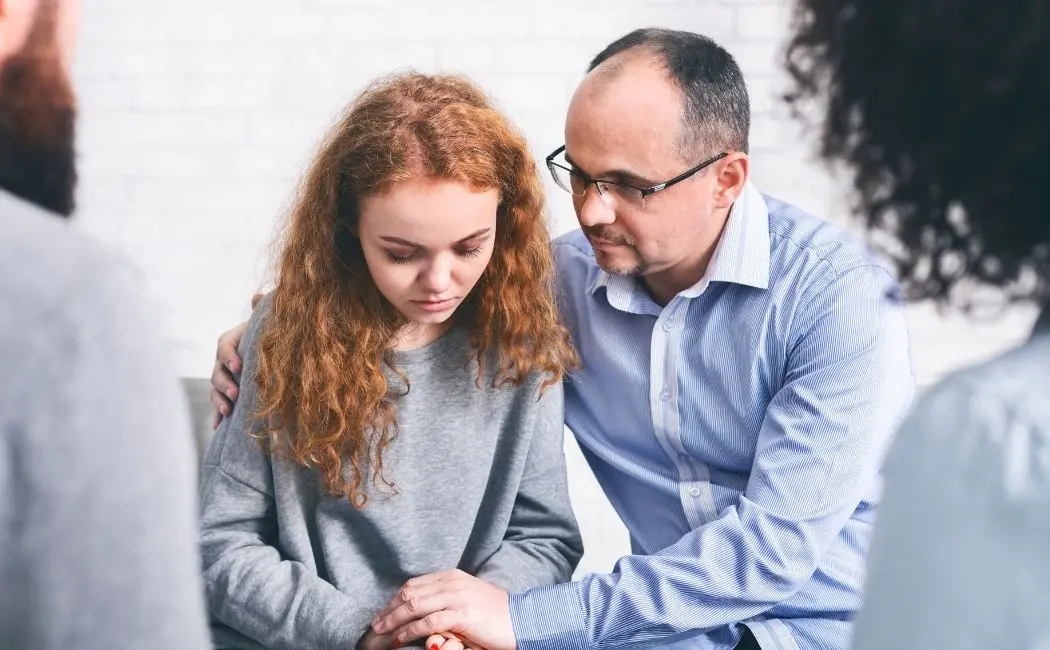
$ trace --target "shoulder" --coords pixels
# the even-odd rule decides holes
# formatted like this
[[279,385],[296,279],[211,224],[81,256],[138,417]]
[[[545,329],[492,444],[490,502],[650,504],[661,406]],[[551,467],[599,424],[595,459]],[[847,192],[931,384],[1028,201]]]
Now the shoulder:
[[897,283],[893,265],[859,237],[842,227],[814,216],[797,207],[772,197],[765,196],[769,214],[771,257],[771,282],[793,283],[810,294],[816,293],[843,278],[851,278],[862,286],[874,287]]
[[586,275],[592,268],[596,269],[597,265],[592,247],[581,230],[575,229],[554,239],[552,246],[556,264],[559,275],[566,273]]
[[57,316],[68,314],[101,297],[118,299],[129,286],[140,284],[130,263],[88,235],[77,230],[66,220],[0,193],[0,294],[9,305],[18,304],[21,314],[46,313]]
[[255,349],[267,323],[272,317],[274,306],[274,293],[270,292],[262,297],[254,308],[248,321],[246,330],[239,347],[239,352],[243,358],[249,354],[254,355]]
[[81,354],[87,346],[94,350],[108,350],[116,354],[140,354],[143,347],[155,348],[156,325],[144,303],[146,293],[140,275],[129,262],[86,234],[73,229],[66,221],[4,195],[0,200],[0,335],[13,349],[6,354],[19,356],[40,370],[51,364],[64,364]]
[[1046,399],[1046,388],[1050,383],[1050,339],[1038,338],[989,361],[950,374],[923,395],[901,429],[898,457],[905,455],[915,461],[937,462],[937,474],[947,472],[974,480],[993,481],[995,490],[1018,490],[1017,496],[1050,496],[1050,458],[1042,451],[1050,448],[1050,400]]
[[1042,430],[1050,431],[1050,400],[1046,400],[1046,388],[1050,383],[1050,337],[1041,336],[988,361],[950,373],[924,395],[914,410],[913,419],[927,424],[954,421],[950,428],[966,428],[966,422],[980,423],[985,426],[1001,427],[1007,423],[1033,425]]
[[129,262],[58,218],[5,197],[0,198],[0,368],[0,402],[0,411],[22,419],[38,432],[34,444],[47,444],[49,438],[61,439],[65,455],[75,456],[83,451],[112,446],[131,457],[140,452],[153,454],[174,467],[188,466],[192,453],[192,440],[183,393],[160,333],[157,309],[151,308],[139,273]]
[[581,230],[575,229],[555,239],[552,245],[555,258],[557,299],[561,315],[571,330],[575,323],[574,315],[589,294],[589,289],[594,286],[601,271],[596,261],[593,249]]

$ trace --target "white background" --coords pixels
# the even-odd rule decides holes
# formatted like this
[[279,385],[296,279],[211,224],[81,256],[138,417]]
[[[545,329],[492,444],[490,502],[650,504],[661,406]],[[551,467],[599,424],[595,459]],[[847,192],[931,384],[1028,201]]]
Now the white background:
[[[163,311],[163,324],[182,375],[208,375],[217,335],[247,316],[249,298],[268,278],[269,246],[277,223],[314,145],[335,114],[372,77],[403,68],[466,73],[482,84],[525,132],[538,159],[562,143],[563,118],[571,93],[591,58],[613,39],[638,26],[665,26],[705,33],[726,46],[742,66],[751,93],[753,179],[761,189],[831,221],[852,227],[842,189],[811,156],[811,141],[789,117],[776,95],[784,88],[780,57],[790,20],[790,3],[777,0],[444,0],[179,0],[93,0],[83,3],[84,21],[75,80],[81,99],[81,181],[79,226],[116,246],[142,268]],[[919,305],[912,309],[913,354],[920,382],[926,385],[947,370],[985,357],[1025,337],[1033,314],[1024,310],[977,326]],[[626,548],[626,536],[572,442],[568,446],[574,505],[584,531],[587,554],[579,570],[607,571]],[[549,185],[553,232],[557,235],[576,226],[568,197]]]

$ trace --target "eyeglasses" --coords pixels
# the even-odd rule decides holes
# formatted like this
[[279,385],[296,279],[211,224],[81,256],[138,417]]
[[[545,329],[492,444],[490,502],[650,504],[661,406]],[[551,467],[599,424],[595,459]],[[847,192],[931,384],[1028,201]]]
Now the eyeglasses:
[[645,198],[670,187],[689,178],[715,162],[727,156],[730,152],[723,152],[664,182],[647,187],[640,187],[624,182],[591,178],[567,162],[563,163],[554,160],[567,149],[563,145],[546,157],[546,164],[558,186],[576,197],[584,196],[589,185],[594,184],[600,196],[607,200],[611,198],[629,205],[643,206]]

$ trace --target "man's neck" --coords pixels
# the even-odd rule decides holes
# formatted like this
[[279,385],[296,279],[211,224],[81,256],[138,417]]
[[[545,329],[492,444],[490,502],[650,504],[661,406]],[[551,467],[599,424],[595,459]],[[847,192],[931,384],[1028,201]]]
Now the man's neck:
[[643,284],[654,301],[662,307],[667,305],[676,295],[695,285],[703,279],[713,254],[713,250],[707,250],[701,257],[691,260],[681,262],[665,270],[646,275],[642,279]]
[[643,284],[655,302],[662,307],[669,303],[676,295],[697,284],[704,278],[728,222],[729,209],[720,216],[721,224],[713,240],[698,244],[696,252],[687,256],[670,267],[646,275],[642,278]]

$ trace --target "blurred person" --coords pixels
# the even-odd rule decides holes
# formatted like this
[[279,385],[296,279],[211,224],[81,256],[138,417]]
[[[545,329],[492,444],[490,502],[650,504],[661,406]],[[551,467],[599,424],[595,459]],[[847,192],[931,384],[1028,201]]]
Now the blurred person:
[[[577,358],[558,316],[553,293],[553,265],[539,171],[525,140],[475,85],[463,78],[409,73],[378,80],[358,96],[326,137],[304,177],[282,241],[275,289],[256,306],[241,345],[243,391],[231,416],[219,426],[203,464],[201,498],[203,570],[216,645],[237,648],[391,648],[394,639],[370,632],[369,623],[408,578],[454,568],[512,592],[568,581],[583,552],[568,496],[564,452],[563,376]],[[445,648],[464,647],[453,637]]]
[[[410,579],[373,622],[375,631],[403,641],[450,630],[489,650],[651,646],[691,648],[848,648],[853,614],[860,605],[867,546],[880,493],[882,456],[914,393],[905,319],[892,269],[857,239],[791,205],[761,193],[749,180],[749,102],[743,76],[731,54],[710,39],[694,33],[643,28],[618,39],[596,56],[568,106],[564,144],[546,159],[557,183],[570,194],[581,228],[555,241],[559,306],[583,362],[565,384],[565,417],[606,495],[629,530],[633,554],[621,559],[609,574],[589,574],[574,582],[514,592],[462,572],[446,571]],[[213,380],[213,400],[224,415],[238,392],[229,368],[239,368],[236,347],[243,325],[221,337]],[[433,636],[426,644],[444,647],[444,636]]]
[[887,460],[887,484],[870,555],[869,582],[853,645],[860,650],[942,647],[960,650],[995,648],[1050,649],[1050,568],[1043,549],[1050,536],[1050,375],[1050,225],[1043,192],[1050,184],[1050,5],[1039,0],[1015,0],[992,4],[974,0],[889,0],[878,2],[801,0],[788,63],[796,83],[792,100],[819,106],[821,154],[850,168],[860,214],[896,258],[907,295],[949,307],[982,308],[990,289],[1008,302],[1030,302],[1042,309],[1029,340],[991,360],[950,374],[924,394],[903,426]]
[[78,23],[78,4],[71,0],[0,0],[0,644],[6,649],[194,649],[208,646],[197,550],[193,438],[181,388],[156,335],[157,324],[143,307],[141,283],[128,267],[88,237],[71,231],[64,219],[73,213],[75,177],[74,142],[75,101],[68,75]]

